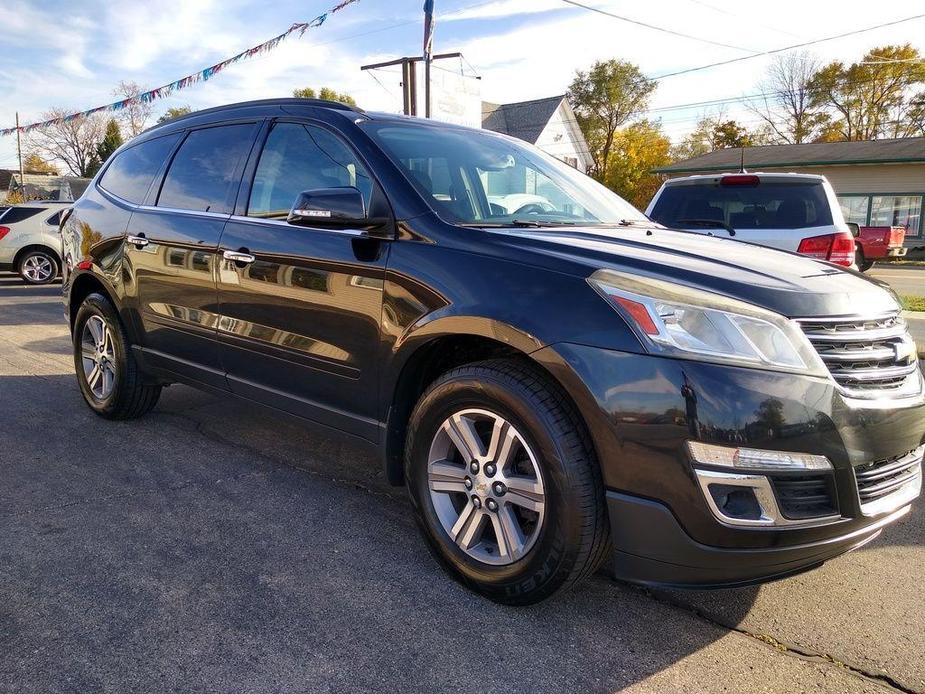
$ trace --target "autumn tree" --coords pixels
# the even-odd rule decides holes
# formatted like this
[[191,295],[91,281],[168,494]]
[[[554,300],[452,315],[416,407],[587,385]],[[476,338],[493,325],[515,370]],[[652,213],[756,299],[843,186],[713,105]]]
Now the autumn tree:
[[37,154],[31,153],[26,156],[23,160],[23,169],[24,173],[35,174],[41,174],[58,175],[59,171],[54,165],[45,160]]
[[715,115],[703,115],[699,120],[695,129],[673,148],[672,155],[675,160],[681,160],[703,155],[718,149],[748,147],[766,143],[767,138],[763,132],[750,130],[733,119],[728,118],[721,112]]
[[126,128],[129,140],[142,132],[154,111],[153,101],[142,101],[136,98],[141,94],[148,91],[146,87],[133,82],[120,81],[118,86],[112,93],[124,100],[129,99],[133,100],[119,111],[121,119]]
[[42,115],[41,121],[56,121],[50,124],[36,127],[30,134],[31,148],[48,160],[60,162],[71,175],[88,178],[99,166],[97,146],[103,137],[106,126],[106,120],[98,114],[64,120],[71,112],[62,108],[55,108]]
[[904,137],[918,132],[915,117],[920,114],[922,97],[921,88],[925,81],[925,65],[918,50],[909,44],[875,48],[865,53],[861,61],[846,66],[841,60],[830,63],[816,72],[809,84],[812,106],[832,111],[834,125],[833,130],[841,140],[867,140],[882,137]]
[[355,99],[347,93],[341,93],[329,87],[323,87],[317,92],[311,87],[293,89],[293,97],[298,98],[316,98],[343,103],[352,106],[357,106]]
[[646,78],[637,66],[625,61],[610,60],[594,63],[588,72],[578,71],[568,90],[567,95],[589,147],[592,164],[589,173],[600,181],[604,180],[609,169],[617,131],[645,111],[656,86],[655,82]]
[[156,123],[160,125],[176,118],[190,114],[193,111],[189,105],[183,105],[185,106],[173,107],[168,108],[157,120]]
[[609,165],[604,181],[605,185],[614,191],[639,209],[645,209],[665,178],[652,172],[653,169],[668,165],[671,161],[671,141],[662,131],[659,123],[643,120],[628,125],[618,130],[614,135]]
[[750,110],[762,119],[770,131],[773,144],[796,144],[813,141],[827,125],[828,117],[818,101],[811,97],[811,86],[814,76],[821,66],[818,58],[808,52],[794,52],[776,56],[767,69],[766,77],[759,85],[761,96],[749,105]]

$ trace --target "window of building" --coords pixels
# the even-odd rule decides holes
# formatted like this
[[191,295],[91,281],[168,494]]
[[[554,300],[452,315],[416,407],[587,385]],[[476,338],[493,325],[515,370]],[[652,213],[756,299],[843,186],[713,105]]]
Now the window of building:
[[169,168],[157,203],[158,207],[165,207],[226,214],[231,212],[238,181],[239,167],[250,148],[254,124],[235,124],[192,131],[180,147]]
[[900,195],[896,196],[871,196],[870,226],[900,226],[905,227],[907,237],[919,236],[921,232],[921,224],[922,196],[908,195]]
[[870,202],[869,196],[838,196],[838,201],[845,221],[856,223],[861,226],[867,225],[868,219],[869,202]]
[[308,190],[351,186],[360,190],[368,209],[372,187],[371,180],[365,169],[349,149],[336,137],[322,128],[294,123],[280,123],[273,128],[262,151],[253,183],[247,212],[248,216],[285,220],[300,193]]
[[120,152],[107,168],[99,182],[102,188],[122,199],[135,204],[141,204],[151,184],[172,150],[179,136],[175,134],[147,141]]

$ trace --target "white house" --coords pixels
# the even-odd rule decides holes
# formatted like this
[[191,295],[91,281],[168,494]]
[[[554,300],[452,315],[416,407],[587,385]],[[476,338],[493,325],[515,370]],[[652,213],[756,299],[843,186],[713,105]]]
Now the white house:
[[586,143],[573,111],[564,95],[541,99],[505,104],[482,103],[482,128],[519,138],[532,144],[583,172],[587,172],[592,163]]

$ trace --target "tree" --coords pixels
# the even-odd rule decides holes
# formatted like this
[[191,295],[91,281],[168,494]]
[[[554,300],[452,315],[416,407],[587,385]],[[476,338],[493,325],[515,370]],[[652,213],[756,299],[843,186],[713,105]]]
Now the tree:
[[338,102],[353,106],[357,106],[355,99],[347,93],[340,93],[333,89],[328,87],[322,87],[318,93],[311,87],[293,89],[293,97],[298,98],[316,98]]
[[670,140],[662,131],[659,123],[643,120],[624,127],[615,133],[610,158],[610,164],[604,180],[605,184],[640,210],[645,208],[664,180],[662,176],[651,173],[652,169],[667,165],[671,162],[670,148],[671,144]]
[[[152,101],[133,100],[120,110],[121,118],[126,127],[129,139],[138,135],[143,131],[154,110],[154,105]],[[134,82],[120,81],[113,94],[124,99],[134,99],[148,89]]]
[[885,46],[869,50],[859,62],[846,66],[840,61],[832,62],[816,72],[809,84],[812,105],[832,111],[834,125],[829,134],[835,133],[843,140],[866,140],[881,137],[903,137],[917,132],[915,117],[920,109],[920,97],[916,92],[925,81],[925,65],[918,50],[909,44],[899,46]]
[[30,136],[31,146],[36,152],[53,161],[61,162],[72,176],[89,177],[99,166],[98,157],[96,149],[103,136],[107,121],[98,114],[69,120],[63,119],[72,112],[61,108],[55,108],[42,115],[42,121],[58,120],[50,125],[37,127]]
[[26,156],[23,161],[23,169],[24,173],[37,174],[43,174],[58,175],[59,173],[57,168],[45,160],[37,154],[31,153]]
[[718,149],[748,147],[766,143],[766,137],[764,133],[757,131],[750,131],[733,119],[727,119],[724,113],[720,112],[715,115],[702,115],[694,130],[690,133],[677,145],[672,149],[672,155],[675,160],[682,160],[700,156]]
[[645,110],[657,83],[646,78],[635,64],[623,61],[609,60],[604,62],[596,61],[588,72],[578,71],[567,92],[567,98],[575,113],[588,145],[593,164],[589,173],[599,180],[604,180],[608,170],[617,130]]
[[758,85],[762,94],[759,105],[752,104],[748,107],[765,122],[771,131],[771,140],[776,144],[796,144],[812,141],[825,126],[828,117],[820,105],[811,98],[811,83],[820,66],[819,59],[809,52],[795,52],[777,56],[767,69],[766,79]]
[[96,151],[100,166],[102,166],[106,161],[123,143],[121,132],[118,123],[115,119],[110,118],[107,124],[105,133],[102,139],[97,146]]
[[160,116],[157,120],[157,124],[162,124],[179,117],[192,113],[192,108],[188,105],[177,107],[171,107],[167,109],[165,113]]

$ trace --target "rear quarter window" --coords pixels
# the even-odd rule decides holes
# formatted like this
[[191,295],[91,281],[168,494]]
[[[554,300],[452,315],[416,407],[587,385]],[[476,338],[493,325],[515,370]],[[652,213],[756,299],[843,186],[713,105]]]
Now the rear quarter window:
[[179,137],[178,133],[147,141],[120,152],[106,170],[98,183],[102,188],[122,199],[135,204],[142,204],[151,184],[165,162]]
[[736,229],[791,229],[831,225],[833,221],[831,208],[822,181],[762,181],[758,184],[742,185],[724,185],[710,181],[702,183],[666,186],[653,208],[651,216],[658,222],[671,227],[685,227],[696,221],[713,221],[722,222]]

